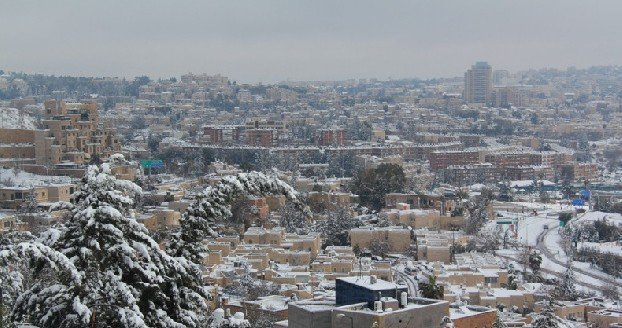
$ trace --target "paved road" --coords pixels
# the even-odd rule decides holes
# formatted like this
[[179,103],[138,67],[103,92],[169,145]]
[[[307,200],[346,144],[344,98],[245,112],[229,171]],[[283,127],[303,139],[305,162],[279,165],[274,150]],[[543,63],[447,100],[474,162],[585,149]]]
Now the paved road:
[[[554,254],[547,248],[544,241],[548,234],[554,232],[559,233],[559,227],[544,230],[538,237],[536,246],[538,250],[552,262],[562,266],[566,267],[567,264],[563,262],[556,259]],[[590,277],[603,283],[603,287],[609,284],[614,284],[617,288],[622,288],[622,284],[618,283],[613,280],[606,279],[601,276],[597,275],[590,271],[579,268],[573,267],[573,272],[578,272],[582,274]],[[582,284],[577,278],[575,283]]]
[[[581,286],[592,289],[597,290],[603,289],[602,288],[602,286],[596,286],[596,285],[585,282],[579,280],[575,280],[575,284]],[[551,275],[557,277],[555,278],[562,279],[564,274],[544,268],[540,268],[540,271]],[[516,261],[518,259],[503,255],[501,255],[497,254],[496,256],[509,260]]]
[[399,278],[405,282],[408,288],[408,291],[409,297],[416,297],[417,295],[417,282],[413,279],[415,278],[407,274],[396,270],[397,271],[394,271]]

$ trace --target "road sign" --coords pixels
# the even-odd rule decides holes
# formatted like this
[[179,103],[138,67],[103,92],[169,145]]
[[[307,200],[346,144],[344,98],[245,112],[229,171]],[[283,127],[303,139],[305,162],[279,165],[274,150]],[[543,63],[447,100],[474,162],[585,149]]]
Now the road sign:
[[146,169],[155,168],[163,168],[164,166],[164,164],[162,160],[141,160],[141,166]]

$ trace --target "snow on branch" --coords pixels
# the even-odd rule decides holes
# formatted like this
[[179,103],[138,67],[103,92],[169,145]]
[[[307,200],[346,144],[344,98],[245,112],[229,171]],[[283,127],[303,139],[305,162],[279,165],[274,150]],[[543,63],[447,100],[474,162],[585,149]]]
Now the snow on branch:
[[259,172],[250,172],[222,178],[219,184],[205,189],[183,215],[180,222],[181,226],[181,233],[172,240],[170,249],[177,256],[185,257],[196,263],[200,260],[200,254],[204,252],[203,237],[208,236],[218,236],[212,227],[213,224],[231,217],[230,204],[241,197],[246,196],[283,195],[307,217],[311,217],[311,210],[298,197],[298,193],[287,183],[275,177],[269,176]]

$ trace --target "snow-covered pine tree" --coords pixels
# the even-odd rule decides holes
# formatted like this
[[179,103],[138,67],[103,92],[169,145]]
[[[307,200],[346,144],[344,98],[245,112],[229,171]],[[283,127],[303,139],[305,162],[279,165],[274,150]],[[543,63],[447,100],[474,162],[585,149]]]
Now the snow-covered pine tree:
[[15,245],[25,242],[29,242],[35,239],[33,235],[29,232],[24,232],[12,231],[0,235],[0,288],[2,288],[2,298],[0,301],[4,308],[4,318],[6,321],[7,314],[14,304],[15,300],[24,289],[24,280],[28,278],[24,276],[26,270],[27,262],[20,258],[15,249]]
[[553,310],[552,305],[550,301],[546,301],[545,305],[541,312],[537,315],[531,325],[535,328],[561,328],[565,326],[560,318],[556,316]]
[[19,206],[18,211],[18,212],[23,213],[31,213],[35,214],[39,212],[40,211],[36,197],[34,188],[27,193],[27,194],[26,198],[23,203]]
[[34,324],[45,327],[198,327],[205,319],[207,308],[205,301],[209,296],[202,284],[198,266],[182,258],[174,258],[165,253],[149,235],[145,227],[129,216],[134,196],[141,193],[141,189],[132,182],[115,179],[108,164],[98,166],[90,166],[80,190],[76,193],[71,218],[60,231],[57,238],[47,238],[51,247],[67,257],[72,265],[77,269],[79,277],[74,285],[55,285],[44,290],[36,285],[21,296],[14,307],[14,319],[30,317]]
[[287,203],[280,209],[279,213],[280,217],[279,219],[281,227],[285,229],[289,233],[302,233],[300,234],[308,233],[311,228],[310,223],[307,217],[291,203]]
[[316,222],[314,229],[322,235],[323,242],[323,246],[343,246],[348,245],[348,233],[350,229],[360,226],[362,223],[360,219],[353,216],[349,207],[340,205],[324,211],[325,219]]
[[443,299],[444,293],[444,286],[437,283],[437,277],[433,275],[428,275],[427,278],[418,281],[419,290],[422,297],[434,299]]
[[540,266],[542,262],[542,258],[540,254],[536,252],[533,252],[528,254],[528,264],[534,274],[537,275],[540,269]]
[[176,256],[186,258],[198,264],[206,250],[203,241],[205,237],[218,235],[213,229],[213,224],[231,217],[230,205],[233,201],[244,195],[262,196],[267,195],[276,195],[280,194],[286,196],[287,200],[299,209],[307,216],[311,215],[309,208],[297,197],[297,193],[290,185],[275,177],[271,177],[259,172],[252,172],[248,173],[241,173],[237,175],[224,177],[219,184],[213,187],[208,187],[199,195],[195,201],[182,216],[180,221],[181,231],[173,237],[169,246],[170,253]]
[[567,269],[563,276],[561,281],[556,285],[555,290],[555,294],[559,300],[573,301],[577,299],[578,293],[574,281],[574,274],[572,266],[572,262],[567,264]]
[[[72,293],[59,293],[59,291],[74,291],[80,288],[83,278],[81,274],[69,259],[61,253],[45,245],[24,236],[10,239],[16,240],[27,240],[13,244],[2,244],[0,252],[0,280],[4,288],[3,293],[3,303],[13,307],[11,315],[11,321],[22,321],[24,312],[32,312],[31,318],[35,320],[39,319],[38,324],[43,327],[70,327],[79,326],[87,320],[90,313],[87,308],[85,312],[84,304],[78,296]],[[24,284],[26,274],[20,266],[28,262],[39,279],[28,286]],[[34,300],[46,299],[44,305]],[[27,300],[35,301],[29,304]]]

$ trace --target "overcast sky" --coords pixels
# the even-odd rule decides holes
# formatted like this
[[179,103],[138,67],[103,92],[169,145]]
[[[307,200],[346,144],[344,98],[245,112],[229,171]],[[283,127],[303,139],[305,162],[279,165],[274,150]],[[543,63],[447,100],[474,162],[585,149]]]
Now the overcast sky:
[[234,0],[212,1],[100,0],[56,0],[50,1],[0,0],[0,69],[33,73],[131,77],[144,74],[153,77],[178,76],[188,72],[216,74],[220,73],[242,82],[273,82],[283,80],[329,80],[351,78],[447,77],[460,75],[475,61],[486,60],[496,69],[520,70],[534,68],[622,64],[622,0],[373,0]]

